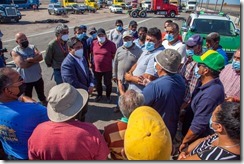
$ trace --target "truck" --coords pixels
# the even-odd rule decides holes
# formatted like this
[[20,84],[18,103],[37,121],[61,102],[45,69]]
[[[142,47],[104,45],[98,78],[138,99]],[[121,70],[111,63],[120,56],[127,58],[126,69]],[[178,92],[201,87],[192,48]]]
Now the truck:
[[29,9],[31,9],[33,6],[34,4],[38,9],[41,4],[39,0],[7,0],[11,3],[15,3],[14,4],[18,5],[18,8]]
[[172,4],[176,4],[174,5],[179,6],[179,4],[178,0],[171,0],[169,2]]
[[9,22],[20,22],[18,21],[22,18],[23,14],[22,16],[20,12],[18,9],[15,4],[8,3],[10,2],[6,0],[2,0],[0,3],[0,23]]
[[144,0],[146,1],[142,1],[142,8],[148,10],[150,10],[151,6],[151,1],[153,0]]
[[61,2],[61,6],[66,7],[66,6],[70,6],[74,4],[78,4],[76,2],[76,0],[60,0]]
[[97,0],[85,0],[84,3],[86,5],[96,9],[97,11],[99,8],[99,7],[96,1]]
[[123,0],[113,0],[113,4],[116,5],[121,6],[124,10],[125,8],[125,1]]
[[192,12],[196,11],[197,1],[198,0],[187,0],[185,10],[186,14],[188,12]]
[[139,18],[143,18],[147,17],[147,13],[153,13],[157,15],[164,15],[165,17],[169,17],[173,18],[177,15],[179,15],[179,9],[176,5],[172,4],[170,4],[169,0],[152,0],[151,3],[151,9],[148,10],[144,9],[141,7],[143,5],[139,5],[141,6],[137,8],[136,9],[128,10],[129,15],[134,18],[141,17]]

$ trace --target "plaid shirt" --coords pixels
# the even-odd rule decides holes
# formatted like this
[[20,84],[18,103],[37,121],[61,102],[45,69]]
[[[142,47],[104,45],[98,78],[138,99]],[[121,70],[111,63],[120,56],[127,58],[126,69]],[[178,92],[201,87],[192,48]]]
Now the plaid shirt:
[[192,95],[193,92],[196,86],[198,80],[194,75],[194,70],[196,65],[197,67],[197,63],[190,58],[189,59],[188,57],[186,62],[182,67],[180,71],[180,74],[184,77],[186,84],[186,91],[185,95],[184,102],[188,102],[189,103],[191,99]]

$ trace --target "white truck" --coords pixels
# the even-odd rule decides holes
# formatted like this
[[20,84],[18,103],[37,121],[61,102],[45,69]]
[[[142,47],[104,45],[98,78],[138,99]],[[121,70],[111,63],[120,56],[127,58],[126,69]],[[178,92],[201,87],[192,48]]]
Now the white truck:
[[186,3],[185,12],[192,12],[196,11],[197,1],[198,0],[187,0]]

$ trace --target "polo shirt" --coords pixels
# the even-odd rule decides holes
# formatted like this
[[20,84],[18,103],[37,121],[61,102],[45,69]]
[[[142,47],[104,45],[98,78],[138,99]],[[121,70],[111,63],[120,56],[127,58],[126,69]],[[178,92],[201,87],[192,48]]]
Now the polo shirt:
[[144,105],[150,106],[156,110],[162,117],[171,135],[171,138],[174,139],[177,130],[177,126],[179,118],[179,114],[180,108],[183,102],[184,97],[186,88],[184,80],[182,76],[178,74],[170,74],[172,75],[167,75],[160,77],[157,79],[151,82],[143,89],[142,93],[144,96],[145,100]]
[[[144,51],[143,52],[137,62],[137,65],[134,71],[133,72],[133,76],[138,76],[138,77],[146,73],[153,76],[157,76],[155,71],[154,64],[154,57],[156,56],[165,49],[163,46],[161,46],[156,49],[150,52],[146,50]],[[141,92],[142,90],[145,86],[139,84],[131,83],[130,82],[128,90],[129,89],[133,89],[138,92]]]
[[224,88],[221,81],[220,82],[219,78],[216,78],[201,86],[201,82],[198,83],[193,93],[193,99],[192,97],[191,107],[194,114],[194,115],[190,128],[193,132],[195,134],[200,136],[198,137],[203,137],[212,133],[212,131],[209,127],[209,121],[213,111],[214,111],[216,107],[224,101],[225,97],[224,92]]
[[92,45],[91,50],[93,54],[94,64],[95,68],[95,72],[107,72],[112,71],[112,61],[116,52],[116,48],[115,44],[111,41],[107,39],[103,45],[100,45],[98,41],[99,40],[94,40]]
[[229,64],[228,63],[228,57],[226,53],[222,48],[223,47],[219,45],[216,51],[222,55],[223,56],[225,61],[225,65]]
[[112,30],[111,30],[109,34],[108,39],[115,43],[116,47],[118,48],[122,46],[123,44],[123,33],[126,31],[124,29],[121,31],[120,32],[115,29],[114,29]]

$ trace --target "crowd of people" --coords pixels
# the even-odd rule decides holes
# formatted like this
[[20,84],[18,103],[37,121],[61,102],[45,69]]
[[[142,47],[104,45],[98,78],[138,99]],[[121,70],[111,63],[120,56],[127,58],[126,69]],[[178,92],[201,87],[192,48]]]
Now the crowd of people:
[[[160,27],[147,28],[142,26],[137,29],[138,25],[133,19],[129,24],[128,29],[123,28],[123,20],[116,20],[114,29],[107,34],[103,28],[88,27],[84,25],[74,27],[72,37],[69,28],[66,24],[59,24],[55,29],[55,39],[51,40],[47,46],[46,52],[43,56],[36,46],[30,43],[26,35],[20,32],[15,35],[17,46],[12,49],[10,53],[16,66],[16,70],[1,64],[0,73],[0,139],[1,143],[0,158],[7,160],[159,160],[240,160],[240,49],[237,49],[230,60],[220,44],[221,37],[217,32],[213,31],[204,38],[196,33],[183,43],[178,24],[169,19],[163,23],[163,33]],[[120,120],[106,126],[102,133],[92,123],[86,122],[86,114],[89,109],[89,97],[96,92],[95,102],[103,100],[103,83],[105,87],[105,93],[106,103],[111,103],[112,81],[116,83],[118,95],[114,112],[121,112],[123,116]],[[44,60],[47,67],[53,68],[53,78],[56,84],[47,95],[44,94],[45,82],[42,78],[42,71],[39,63]],[[32,99],[33,86],[37,94],[39,101]],[[3,35],[0,30],[0,42]]]

